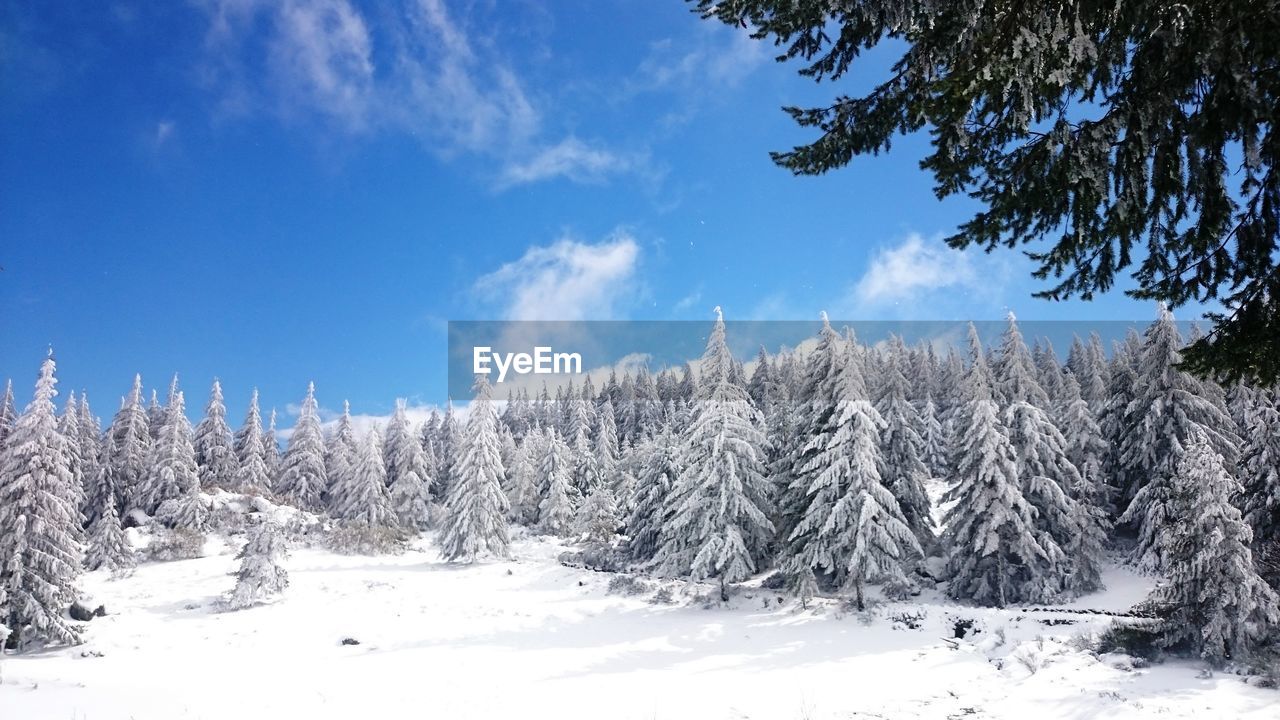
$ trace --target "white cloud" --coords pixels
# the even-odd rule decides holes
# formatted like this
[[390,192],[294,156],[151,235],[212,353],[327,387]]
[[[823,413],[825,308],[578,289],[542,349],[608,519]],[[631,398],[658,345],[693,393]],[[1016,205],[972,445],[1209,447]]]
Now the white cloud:
[[408,134],[420,140],[426,149],[447,158],[466,153],[489,161],[498,189],[557,178],[593,184],[629,172],[651,181],[653,173],[642,154],[620,152],[570,136],[550,143],[542,114],[513,64],[489,43],[476,43],[442,0],[422,0],[363,14],[350,0],[195,0],[209,20],[203,80],[218,96],[221,110],[237,116],[267,109],[293,121],[316,117],[329,121],[330,128],[350,134],[381,132]]
[[648,54],[638,67],[633,76],[623,87],[624,95],[669,90],[679,90],[705,96],[711,88],[736,87],[769,58],[765,43],[752,39],[747,31],[719,27],[715,24],[702,23],[697,26],[697,34],[691,41],[678,44],[668,37],[651,44]]
[[540,130],[541,116],[527,96],[520,78],[502,58],[477,53],[464,30],[454,21],[442,0],[419,0],[408,13],[403,25],[391,28],[391,43],[395,49],[395,59],[384,103],[388,114],[398,125],[433,141],[436,149],[446,153],[461,151],[507,155],[529,142]]
[[508,164],[504,170],[500,182],[502,187],[525,184],[560,177],[564,177],[581,183],[598,183],[613,175],[625,172],[636,166],[636,161],[605,149],[591,146],[571,136],[557,144],[543,149],[525,161]]
[[937,240],[929,241],[917,234],[911,234],[899,245],[881,250],[873,257],[868,268],[854,288],[858,300],[866,304],[911,300],[925,292],[956,286],[973,286],[977,280],[967,254],[949,247]]
[[590,244],[563,238],[549,246],[531,246],[521,258],[479,278],[475,284],[476,292],[502,305],[507,320],[569,320],[612,318],[618,303],[631,292],[640,253],[639,244],[628,234],[619,232],[605,242]]
[[374,98],[374,67],[372,62],[370,33],[361,15],[347,0],[287,0],[277,6],[274,21],[276,31],[269,47],[269,64],[282,99],[292,106],[301,106],[311,111],[327,114],[352,129],[364,129]]
[[220,111],[238,116],[265,109],[292,120],[316,116],[333,122],[336,127],[353,132],[365,131],[376,114],[375,67],[372,60],[372,34],[359,11],[347,0],[194,0],[208,18],[209,28],[205,41],[206,63],[199,69],[204,83],[218,95]]
[[836,314],[848,317],[893,316],[899,319],[929,319],[968,318],[992,315],[1002,316],[1007,309],[1008,294],[1026,292],[1024,271],[1018,268],[1019,257],[1008,253],[988,254],[978,249],[957,250],[947,246],[941,237],[927,238],[913,232],[896,245],[881,248],[871,259],[866,270],[853,287],[848,298],[833,304]]

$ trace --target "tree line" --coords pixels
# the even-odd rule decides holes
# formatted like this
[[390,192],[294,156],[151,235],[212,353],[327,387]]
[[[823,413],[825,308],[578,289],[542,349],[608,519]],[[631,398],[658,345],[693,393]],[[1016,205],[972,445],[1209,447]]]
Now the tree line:
[[[1178,369],[1185,338],[1164,308],[1142,336],[1133,331],[1107,353],[1098,335],[1074,339],[1064,363],[1047,343],[1028,345],[1012,315],[999,345],[985,348],[971,325],[967,351],[891,341],[871,347],[825,320],[811,350],[759,354],[750,369],[730,353],[719,313],[700,362],[651,374],[647,369],[532,394],[524,390],[497,404],[485,376],[477,376],[465,423],[449,408],[414,428],[402,403],[385,425],[358,437],[347,409],[326,432],[310,385],[284,452],[277,442],[273,412],[264,428],[256,392],[238,431],[228,425],[221,387],[215,380],[201,421],[192,428],[176,377],[165,401],[145,405],[139,376],[104,432],[82,393],[57,414],[54,359],[42,363],[32,403],[17,415],[9,388],[0,407],[0,620],[24,641],[76,642],[77,630],[62,616],[80,569],[125,569],[136,561],[122,527],[148,524],[168,542],[218,529],[209,494],[218,489],[288,504],[323,517],[331,546],[349,552],[382,552],[431,529],[446,560],[509,556],[511,524],[601,548],[631,570],[717,583],[725,597],[731,584],[772,569],[803,602],[818,594],[839,595],[864,608],[872,592],[898,599],[937,583],[955,600],[993,606],[1056,603],[1098,590],[1108,552],[1164,578],[1148,601],[1165,644],[1196,651],[1215,664],[1271,644],[1280,625],[1280,400],[1274,390],[1202,380]],[[280,552],[265,531],[252,533],[256,544]]]

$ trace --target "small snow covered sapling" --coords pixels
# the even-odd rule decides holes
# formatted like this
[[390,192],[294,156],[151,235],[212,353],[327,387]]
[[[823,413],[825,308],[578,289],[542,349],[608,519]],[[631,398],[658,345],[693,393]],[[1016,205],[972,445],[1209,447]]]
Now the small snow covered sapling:
[[579,530],[589,542],[608,544],[613,540],[620,524],[617,507],[613,493],[608,487],[601,485],[591,493],[578,512]]
[[238,581],[226,601],[228,609],[236,610],[251,607],[284,590],[288,585],[288,574],[281,564],[287,553],[286,543],[279,526],[271,520],[263,520],[254,525],[250,532],[248,542],[236,557],[242,561],[236,576]]
[[808,609],[808,604],[817,593],[817,582],[815,574],[812,567],[806,566],[800,569],[794,579],[793,584],[793,589],[800,602],[803,609]]
[[126,570],[135,567],[136,561],[133,550],[122,528],[114,503],[108,502],[100,516],[90,528],[88,548],[85,557],[85,567],[89,570],[106,569],[112,571]]

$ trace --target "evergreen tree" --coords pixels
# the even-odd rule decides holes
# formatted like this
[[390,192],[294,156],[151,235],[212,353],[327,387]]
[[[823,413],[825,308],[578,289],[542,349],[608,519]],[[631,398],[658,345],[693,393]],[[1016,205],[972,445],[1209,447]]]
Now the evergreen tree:
[[[592,450],[602,481],[610,486],[616,496],[624,505],[630,501],[626,494],[630,489],[622,486],[622,475],[619,471],[620,449],[613,405],[607,398],[596,412],[597,424],[592,446]],[[632,437],[639,432],[633,430]]]
[[1164,646],[1188,644],[1212,665],[1221,665],[1227,658],[1242,659],[1280,627],[1280,599],[1255,572],[1250,548],[1251,531],[1229,499],[1239,487],[1224,467],[1207,434],[1195,431],[1175,468],[1171,502],[1171,521],[1165,547],[1168,579],[1154,590],[1149,602],[1162,617],[1159,626]]
[[508,505],[501,486],[504,470],[498,449],[497,418],[491,403],[490,388],[486,375],[478,375],[474,384],[475,396],[471,405],[467,425],[456,455],[451,482],[444,508],[444,521],[440,536],[443,556],[450,561],[472,562],[482,553],[487,551],[500,558],[509,557],[509,543],[506,516]]
[[1042,346],[1038,340],[1032,352],[1036,370],[1036,380],[1047,395],[1050,401],[1050,407],[1042,408],[1052,415],[1057,406],[1056,402],[1063,391],[1063,386],[1066,376],[1058,362],[1056,353],[1051,342],[1045,340]]
[[688,575],[695,580],[719,578],[722,598],[727,598],[726,585],[744,579],[756,569],[774,529],[767,517],[769,488],[764,477],[761,420],[744,388],[733,381],[734,362],[726,343],[723,318],[717,306],[717,318],[701,363],[702,375],[692,422],[682,444],[682,472],[668,500],[667,521],[655,562],[662,572],[673,575]]
[[1110,495],[1107,505],[1111,508],[1112,518],[1118,518],[1128,501],[1125,495],[1127,488],[1135,486],[1142,471],[1136,464],[1136,460],[1126,461],[1123,450],[1128,438],[1136,433],[1144,411],[1135,401],[1137,388],[1137,375],[1135,370],[1137,345],[1141,342],[1131,330],[1130,340],[1118,345],[1108,374],[1110,379],[1102,408],[1098,416],[1100,429],[1107,448],[1103,464],[1103,471],[1108,480]]
[[279,526],[269,520],[260,520],[252,526],[247,543],[236,557],[242,561],[236,576],[237,581],[227,600],[227,608],[235,610],[248,608],[284,591],[289,584],[288,575],[282,564],[287,554],[287,546]]
[[296,424],[290,437],[287,450],[281,461],[278,475],[273,485],[277,493],[301,509],[318,512],[323,506],[323,499],[328,487],[325,460],[326,455],[324,438],[317,412],[317,405],[314,394],[314,383],[310,383]]
[[940,420],[938,408],[934,402],[933,396],[930,392],[925,397],[924,403],[920,413],[921,441],[920,457],[930,478],[941,478],[948,476],[947,456],[947,438]]
[[232,485],[238,492],[256,494],[269,493],[271,485],[271,472],[268,462],[260,416],[258,392],[256,387],[253,392],[244,423],[236,433],[234,439],[234,449],[237,460],[237,469]]
[[943,541],[948,551],[947,574],[950,580],[947,592],[951,597],[1001,607],[1013,603],[1051,599],[1053,592],[1053,578],[1045,578],[1061,559],[1061,550],[1055,546],[1042,547],[1041,541],[1050,541],[1034,527],[1035,512],[1022,494],[1017,473],[1016,455],[992,395],[990,374],[975,327],[969,328],[972,362],[963,383],[965,402],[957,408],[953,468],[955,483],[943,498],[954,505],[945,513]]
[[1074,339],[1068,356],[1067,367],[1069,373],[1077,382],[1080,395],[1095,415],[1100,414],[1107,398],[1105,355],[1103,351],[1100,336],[1096,333],[1091,333],[1089,344],[1085,344],[1077,335]]
[[192,438],[192,430],[186,415],[183,394],[178,390],[171,397],[167,410],[167,416],[161,424],[161,432],[153,444],[149,457],[147,474],[140,496],[140,507],[149,514],[155,515],[165,502],[181,498],[184,503],[189,502],[191,493],[199,493],[199,478]]
[[272,489],[276,491],[275,480],[278,476],[281,462],[281,457],[276,428],[276,412],[274,407],[270,414],[267,428],[263,435],[264,461],[267,467]]
[[388,426],[385,453],[392,508],[395,512],[400,526],[410,532],[424,529],[428,524],[431,499],[430,490],[431,478],[426,456],[410,427],[403,402],[398,402],[396,410]]
[[573,464],[570,448],[562,441],[554,428],[547,428],[538,468],[539,482],[542,489],[542,499],[539,505],[538,522],[541,532],[552,535],[567,536],[571,530],[580,496],[572,480]]
[[614,538],[620,525],[619,512],[611,490],[607,485],[602,485],[594,490],[586,499],[579,509],[577,517],[578,530],[587,541],[599,543],[610,543]]
[[448,490],[452,483],[455,455],[460,443],[459,428],[453,411],[452,398],[447,401],[446,411],[438,428],[434,451],[437,463],[434,474],[433,492],[439,502],[443,503],[448,495]]
[[[147,414],[142,403],[142,388],[140,376],[136,376],[131,391],[114,417],[105,439],[102,471],[97,489],[93,495],[98,498],[112,496],[118,509],[138,508],[143,506],[142,491],[146,476],[152,443]],[[98,506],[95,499],[92,504]]]
[[1088,403],[1082,396],[1074,375],[1068,375],[1064,383],[1064,404],[1059,411],[1068,459],[1079,472],[1079,485],[1067,489],[1070,495],[1079,502],[1098,508],[1110,517],[1114,510],[1109,503],[1115,491],[1107,482],[1103,467],[1109,446],[1102,437],[1102,431]]
[[507,497],[509,508],[508,517],[512,522],[529,527],[535,526],[538,519],[538,507],[540,499],[538,488],[537,470],[534,463],[542,441],[540,432],[530,429],[526,434],[524,439],[518,446],[511,465],[508,470],[504,491]]
[[[863,92],[785,110],[813,139],[771,157],[794,174],[820,175],[890,149],[900,136],[928,130],[932,147],[920,165],[931,172],[938,197],[966,196],[976,201],[973,216],[945,241],[954,249],[1017,247],[1034,261],[1034,277],[1054,281],[1037,295],[1059,301],[1111,290],[1126,270],[1137,284],[1126,293],[1175,304],[1219,298],[1226,311],[1208,314],[1217,327],[1187,357],[1198,372],[1280,380],[1280,181],[1274,131],[1280,77],[1275,72],[1276,8],[1248,2],[1218,3],[1210,10],[1164,2],[1070,3],[1046,11],[1042,4],[761,0],[696,0],[697,13],[748,31],[809,77],[847,88],[852,73]],[[891,53],[873,74],[863,56]]]
[[1100,563],[1104,533],[1100,511],[1076,501],[1067,492],[1081,487],[1084,483],[1077,469],[1068,459],[1065,439],[1040,402],[1047,402],[1047,396],[1034,376],[1031,358],[1014,318],[1011,313],[999,356],[1002,375],[998,379],[1009,403],[1003,418],[1014,450],[1018,476],[1026,499],[1036,511],[1034,525],[1041,534],[1040,543],[1054,561],[1051,549],[1057,547],[1066,552],[1051,570],[1059,591],[1074,592],[1092,591],[1100,587]]
[[893,338],[876,407],[885,423],[882,435],[882,481],[896,499],[907,524],[922,547],[930,547],[935,541],[930,503],[923,482],[930,477],[929,470],[923,461],[926,456],[921,431],[924,421],[908,398],[908,382],[901,368],[906,361],[906,351],[900,339]]
[[220,382],[214,379],[204,419],[195,428],[194,444],[201,488],[233,489],[238,463],[233,445],[233,436],[226,419],[226,410]]
[[1243,484],[1242,500],[1244,517],[1252,529],[1256,547],[1261,554],[1280,547],[1280,402],[1280,396],[1272,388],[1255,392],[1251,406],[1244,416],[1243,445],[1241,455],[1241,469]]
[[642,442],[639,449],[640,467],[636,485],[637,491],[627,521],[630,555],[636,562],[644,562],[653,558],[658,549],[665,520],[664,511],[668,498],[679,477],[678,440],[669,423],[665,423],[659,432]]
[[340,518],[369,528],[395,528],[399,525],[393,508],[386,480],[386,464],[383,453],[380,432],[375,428],[370,430],[360,448],[356,461],[350,470],[351,484],[347,492],[343,493],[344,501],[340,507]]
[[60,433],[53,399],[57,396],[54,358],[51,352],[40,368],[33,399],[14,424],[0,454],[0,584],[7,596],[3,624],[17,635],[20,649],[33,642],[76,644],[80,634],[64,618],[64,609],[74,598],[74,584],[81,568],[81,520],[74,478],[71,471],[69,443]]
[[1203,433],[1217,452],[1233,465],[1236,459],[1238,438],[1231,429],[1234,424],[1229,416],[1215,403],[1202,395],[1202,383],[1179,369],[1181,338],[1169,309],[1161,307],[1158,319],[1147,331],[1137,366],[1138,390],[1132,405],[1141,414],[1133,433],[1121,440],[1122,463],[1136,470],[1127,491],[1128,505],[1119,522],[1137,526],[1138,538],[1132,557],[1139,566],[1151,570],[1163,569],[1167,533],[1173,528],[1166,513],[1174,491],[1172,483],[1176,463],[1194,435]]
[[336,513],[338,508],[345,508],[351,498],[343,496],[344,492],[359,485],[360,481],[355,476],[355,468],[362,450],[360,444],[356,441],[354,429],[351,420],[348,401],[344,401],[342,414],[339,418],[333,433],[325,442],[325,481],[324,502],[331,514]]
[[246,457],[246,448],[250,442],[250,438],[256,436],[258,440],[258,447],[260,451],[264,449],[262,444],[263,436],[263,431],[259,401],[259,394],[258,389],[254,387],[244,422],[235,433],[233,439],[233,447],[238,464],[244,464]]
[[[864,584],[869,581],[882,581],[898,592],[911,586],[906,567],[924,554],[894,494],[883,484],[880,472],[885,460],[880,451],[880,433],[885,427],[885,420],[868,400],[863,374],[865,365],[852,357],[853,343],[843,343],[846,358],[835,357],[834,410],[809,440],[805,450],[805,462],[797,470],[797,482],[807,486],[810,501],[790,538],[793,554],[788,565],[796,575],[808,567],[851,590],[860,610],[864,608]],[[912,506],[924,514],[918,518],[920,532],[931,534],[928,524],[928,502],[921,487],[903,489],[913,501],[920,500],[924,506]],[[918,485],[923,467],[917,466],[917,475],[902,477],[905,482]],[[834,334],[824,316],[822,334]],[[918,463],[918,448],[912,448],[910,457]],[[899,470],[911,474],[909,466]]]
[[826,320],[825,314],[817,345],[806,357],[802,378],[796,396],[797,416],[802,424],[796,431],[788,457],[774,464],[775,483],[784,483],[779,493],[779,513],[782,523],[779,527],[779,536],[786,539],[790,548],[787,555],[798,555],[809,541],[812,530],[795,533],[796,525],[809,515],[811,528],[820,527],[814,512],[831,508],[837,500],[831,486],[814,487],[812,475],[802,472],[826,442],[815,439],[832,430],[832,419],[837,411],[839,379],[847,357],[843,341]]
[[0,448],[3,448],[5,441],[15,424],[17,419],[17,413],[15,408],[12,384],[12,379],[6,381],[6,389],[2,398],[0,398]]
[[575,434],[567,437],[574,463],[573,482],[579,494],[585,497],[605,483],[604,476],[596,455],[593,451],[591,442],[583,427],[578,426]]
[[[167,405],[162,405],[158,400],[158,395],[156,390],[152,389],[149,405],[147,407],[146,412],[148,423],[148,432],[153,442],[158,438],[163,428],[167,413]],[[176,384],[176,375],[172,382]],[[171,390],[170,395],[170,401],[173,393]]]
[[113,502],[107,502],[89,528],[88,545],[84,560],[85,567],[89,570],[107,569],[111,571],[119,571],[133,568],[136,564],[135,554],[122,528]]
[[[78,436],[76,440],[79,447],[83,481],[84,504],[82,511],[87,526],[97,519],[99,509],[105,507],[102,476],[103,468],[103,448],[101,428],[98,419],[92,414],[86,394],[82,392],[76,412],[78,416]],[[111,503],[115,505],[116,499],[111,492]]]
[[86,464],[82,458],[80,443],[79,413],[74,391],[69,394],[58,424],[58,431],[64,439],[69,470],[71,470],[73,481],[72,485],[73,499],[82,518],[88,490],[86,477],[84,473]]
[[801,604],[802,609],[808,609],[808,603],[817,595],[818,589],[816,576],[812,567],[802,567],[794,577],[792,584],[792,590]]

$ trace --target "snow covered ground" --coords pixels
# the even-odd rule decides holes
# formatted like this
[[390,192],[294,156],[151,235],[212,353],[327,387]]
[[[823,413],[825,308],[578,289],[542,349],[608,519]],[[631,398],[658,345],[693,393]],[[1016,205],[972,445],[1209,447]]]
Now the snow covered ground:
[[[1171,662],[1136,670],[1121,656],[1094,657],[1072,638],[1105,627],[1106,617],[968,608],[925,595],[918,602],[881,604],[864,615],[843,610],[832,600],[805,609],[773,592],[743,587],[730,605],[704,607],[683,584],[669,583],[675,604],[652,603],[656,582],[636,596],[608,592],[612,574],[566,568],[554,560],[564,547],[546,539],[522,538],[514,545],[518,560],[463,567],[441,563],[427,540],[400,557],[344,557],[316,550],[296,550],[288,562],[292,585],[280,601],[236,613],[216,613],[215,600],[232,585],[233,549],[211,541],[211,556],[196,560],[144,565],[129,579],[111,580],[103,573],[88,574],[81,585],[110,615],[89,622],[83,646],[5,658],[0,666],[0,717],[4,720],[177,720],[189,718],[701,718],[815,719],[820,718],[1276,718],[1280,696],[1225,673],[1203,678],[1195,663]],[[1080,607],[1123,609],[1145,596],[1148,581],[1115,568],[1107,573],[1108,591],[1077,602]],[[978,632],[953,640],[958,619],[973,619]],[[1045,625],[1053,617],[1075,620],[1071,625]]]

